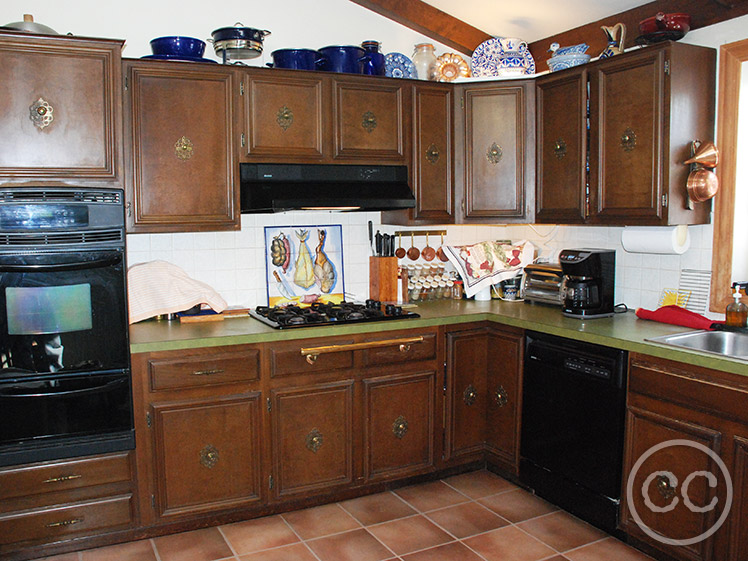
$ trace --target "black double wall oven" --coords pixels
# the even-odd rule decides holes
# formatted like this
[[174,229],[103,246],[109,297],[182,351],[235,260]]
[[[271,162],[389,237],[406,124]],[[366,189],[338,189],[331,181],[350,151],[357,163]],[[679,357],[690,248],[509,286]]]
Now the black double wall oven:
[[123,195],[121,190],[70,188],[1,188],[0,193],[0,466],[130,449],[134,447],[126,291],[125,241]]

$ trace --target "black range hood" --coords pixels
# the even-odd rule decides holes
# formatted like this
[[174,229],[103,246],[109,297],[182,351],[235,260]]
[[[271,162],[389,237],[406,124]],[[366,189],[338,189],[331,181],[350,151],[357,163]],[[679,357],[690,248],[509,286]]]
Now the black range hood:
[[415,199],[408,185],[408,170],[406,166],[299,164],[261,164],[241,163],[240,167],[241,185],[241,213],[264,213],[291,210],[329,210],[370,211],[393,210],[415,207]]

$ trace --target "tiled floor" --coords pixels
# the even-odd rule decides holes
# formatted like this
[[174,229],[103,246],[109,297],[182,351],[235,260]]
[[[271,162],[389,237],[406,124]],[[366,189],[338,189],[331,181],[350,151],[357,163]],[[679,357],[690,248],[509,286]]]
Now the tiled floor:
[[190,532],[47,558],[48,561],[462,561],[644,561],[650,558],[493,474],[486,471],[478,471],[441,480],[300,511]]

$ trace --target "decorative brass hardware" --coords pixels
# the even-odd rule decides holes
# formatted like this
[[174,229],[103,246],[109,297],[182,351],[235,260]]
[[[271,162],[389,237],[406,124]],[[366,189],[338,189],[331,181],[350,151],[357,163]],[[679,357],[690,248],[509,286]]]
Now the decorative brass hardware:
[[436,164],[440,156],[440,153],[437,147],[432,143],[426,150],[425,155],[426,153],[426,159],[432,164]]
[[194,147],[192,142],[184,136],[175,142],[175,153],[178,158],[183,161],[189,160],[192,156],[194,151]]
[[376,117],[374,113],[370,111],[366,111],[362,117],[362,127],[369,133],[371,133],[377,125],[377,121]]
[[84,518],[77,518],[56,522],[46,524],[46,527],[50,528],[59,527],[64,527],[74,525],[83,522]]
[[474,404],[477,398],[477,391],[475,387],[471,384],[466,387],[463,393],[463,400],[466,405],[470,406]]
[[406,419],[401,415],[395,420],[392,426],[392,431],[396,438],[401,439],[404,437],[408,430],[408,424]]
[[54,118],[53,116],[54,108],[46,101],[41,97],[33,103],[29,108],[29,116],[34,125],[41,130],[51,124]]
[[217,463],[219,459],[219,452],[213,445],[207,445],[199,452],[200,462],[203,466],[210,469],[214,467]]
[[556,158],[560,160],[564,158],[567,152],[567,146],[565,142],[561,137],[554,142],[553,151]]
[[223,373],[226,371],[223,369],[212,369],[210,370],[203,370],[193,371],[191,375],[196,376],[208,376]]
[[313,428],[305,438],[305,442],[307,449],[314,453],[318,451],[322,445],[324,441],[322,433],[317,428]]
[[54,483],[67,481],[82,478],[82,475],[76,474],[71,475],[65,475],[44,480],[43,483]]
[[671,483],[670,479],[665,475],[658,475],[655,480],[656,484],[656,488],[658,492],[665,500],[669,500],[675,495],[676,491],[675,487]]
[[621,136],[620,143],[624,151],[628,152],[632,151],[635,147],[637,142],[637,137],[634,131],[630,128],[626,128]]
[[494,165],[499,163],[503,155],[503,150],[498,144],[494,142],[488,149],[486,156],[487,160]]
[[500,408],[504,406],[508,403],[508,396],[506,391],[502,385],[499,385],[496,390],[494,394],[494,400],[498,407]]
[[294,118],[293,111],[285,105],[279,109],[276,116],[276,120],[281,129],[285,131],[293,124]]
[[333,345],[307,348],[300,348],[300,354],[306,358],[306,361],[310,364],[314,364],[320,354],[325,354],[348,351],[352,351],[393,346],[399,346],[401,352],[407,352],[411,344],[418,343],[422,343],[425,339],[421,336],[408,338],[394,339],[337,345]]

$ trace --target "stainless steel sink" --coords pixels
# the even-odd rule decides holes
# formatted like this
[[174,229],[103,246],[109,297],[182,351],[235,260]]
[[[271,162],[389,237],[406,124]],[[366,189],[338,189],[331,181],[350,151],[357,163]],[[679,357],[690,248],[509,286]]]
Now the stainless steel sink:
[[646,339],[647,341],[659,343],[676,347],[694,350],[748,361],[748,334],[725,331],[691,331],[688,332]]

